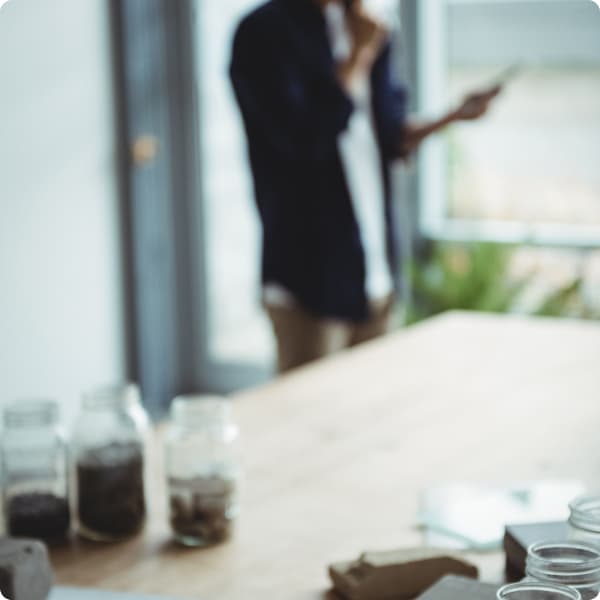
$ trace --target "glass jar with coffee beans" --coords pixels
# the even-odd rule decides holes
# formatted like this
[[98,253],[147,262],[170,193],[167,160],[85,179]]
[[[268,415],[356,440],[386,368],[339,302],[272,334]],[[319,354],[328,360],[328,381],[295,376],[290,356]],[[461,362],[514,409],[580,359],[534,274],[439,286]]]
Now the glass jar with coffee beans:
[[59,409],[57,403],[51,400],[27,400],[8,405],[3,412],[4,431],[1,440],[2,471],[4,479],[2,488],[4,512],[7,532],[10,536],[35,538],[50,543],[60,542],[66,538],[70,529],[67,446],[65,436],[59,420]]
[[231,417],[231,406],[229,401],[221,397],[188,395],[177,397],[171,405],[171,423],[166,436],[165,456],[170,510],[170,522],[175,539],[184,545],[197,546],[213,544],[224,540],[230,535],[238,509],[237,497],[239,472],[236,443],[238,430]]
[[100,388],[83,396],[81,413],[75,423],[72,435],[72,459],[74,463],[78,532],[81,536],[98,541],[116,541],[136,534],[143,528],[146,516],[146,505],[144,477],[146,446],[149,429],[148,418],[142,406],[138,387],[134,383]]

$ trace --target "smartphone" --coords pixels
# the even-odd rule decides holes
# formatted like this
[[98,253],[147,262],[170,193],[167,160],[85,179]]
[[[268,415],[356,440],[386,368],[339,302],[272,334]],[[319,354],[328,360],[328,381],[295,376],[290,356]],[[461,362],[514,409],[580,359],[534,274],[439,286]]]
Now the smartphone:
[[514,63],[509,66],[500,72],[488,85],[488,89],[493,89],[497,87],[501,87],[505,85],[513,79],[520,74],[523,69],[523,65],[520,63]]

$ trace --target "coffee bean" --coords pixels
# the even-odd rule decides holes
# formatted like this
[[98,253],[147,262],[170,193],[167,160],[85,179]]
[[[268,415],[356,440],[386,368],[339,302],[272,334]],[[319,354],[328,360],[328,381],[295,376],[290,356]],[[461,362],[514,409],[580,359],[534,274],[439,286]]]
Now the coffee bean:
[[50,542],[59,541],[67,536],[70,524],[70,512],[67,500],[49,493],[23,493],[12,497],[8,502],[7,511],[8,530],[11,536],[35,538]]
[[82,528],[82,533],[88,537],[109,538],[119,539],[135,534],[141,529],[145,521],[146,509],[144,494],[143,467],[143,454],[140,446],[133,443],[113,443],[87,452],[81,456],[77,462],[78,498],[79,521]]

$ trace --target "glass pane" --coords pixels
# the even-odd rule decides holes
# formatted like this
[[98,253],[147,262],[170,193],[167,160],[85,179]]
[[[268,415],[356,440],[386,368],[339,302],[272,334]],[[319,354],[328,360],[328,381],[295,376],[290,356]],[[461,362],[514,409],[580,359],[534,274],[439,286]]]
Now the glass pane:
[[502,2],[445,0],[449,90],[454,100],[470,89],[488,85],[509,65],[519,63],[523,69],[506,87],[490,115],[480,122],[455,126],[447,133],[447,216],[468,219],[595,225],[600,224],[600,12],[589,0]]
[[242,127],[228,77],[228,66],[234,29],[242,16],[258,4],[256,0],[196,0],[198,28],[200,119],[205,239],[205,258],[207,273],[209,338],[208,345],[210,362],[219,364],[256,365],[269,368],[272,362],[273,346],[270,329],[260,307],[258,286],[260,257],[259,252],[260,230],[254,205],[252,188]]

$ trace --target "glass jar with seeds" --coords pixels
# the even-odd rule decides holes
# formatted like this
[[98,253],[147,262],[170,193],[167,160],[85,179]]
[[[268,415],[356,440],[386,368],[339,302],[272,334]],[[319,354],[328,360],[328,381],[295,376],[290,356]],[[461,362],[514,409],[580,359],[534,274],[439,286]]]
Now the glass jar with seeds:
[[189,395],[177,397],[171,405],[171,422],[166,439],[166,466],[170,511],[170,522],[175,539],[184,545],[199,546],[217,543],[229,537],[238,510],[237,497],[239,470],[236,449],[238,430],[231,417],[231,406],[229,401],[221,397]]
[[100,541],[115,541],[135,535],[143,528],[146,516],[146,505],[144,473],[149,422],[141,403],[138,388],[134,383],[100,388],[84,396],[80,415],[75,424],[72,437],[72,451],[75,475],[78,533],[85,538]]
[[60,542],[67,537],[70,527],[67,446],[59,418],[59,409],[56,402],[49,400],[29,400],[15,403],[6,407],[3,412],[4,430],[1,439],[2,471],[4,479],[2,488],[5,519],[8,534],[15,537],[27,537],[39,539],[49,543]]

